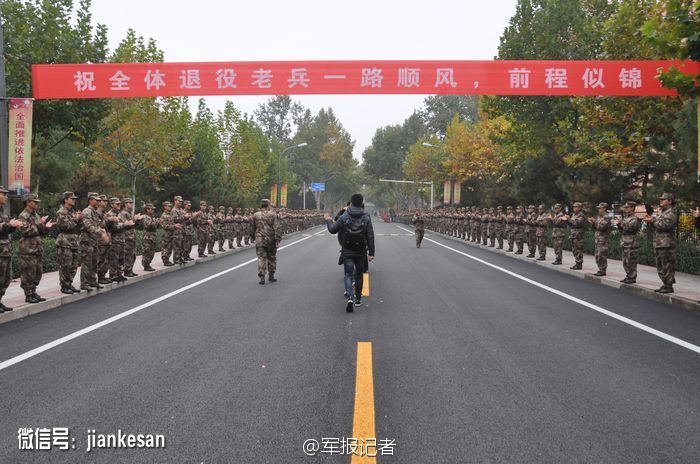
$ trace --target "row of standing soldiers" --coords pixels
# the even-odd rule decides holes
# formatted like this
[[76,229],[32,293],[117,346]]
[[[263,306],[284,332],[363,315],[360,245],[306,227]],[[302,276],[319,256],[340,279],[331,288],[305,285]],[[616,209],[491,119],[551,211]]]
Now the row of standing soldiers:
[[[586,217],[582,211],[582,205],[579,201],[573,204],[573,211],[570,215],[564,212],[561,204],[555,204],[552,212],[547,211],[544,205],[529,205],[526,212],[523,206],[487,208],[473,207],[429,212],[425,214],[403,215],[404,222],[421,223],[428,229],[468,241],[499,249],[504,249],[504,243],[508,244],[507,252],[523,255],[525,243],[528,248],[528,257],[543,261],[546,259],[548,233],[551,226],[555,259],[552,265],[561,265],[564,241],[568,227],[575,263],[570,269],[582,270],[585,229],[589,226],[595,230],[595,257],[598,270],[594,275],[606,276],[609,235],[612,230],[619,229],[623,266],[627,275],[621,282],[628,284],[636,283],[639,245],[639,232],[644,221],[649,231],[653,231],[657,270],[663,286],[655,291],[662,293],[672,293],[675,280],[675,259],[677,217],[673,206],[674,198],[672,194],[665,193],[659,197],[660,205],[655,215],[648,213],[641,218],[635,212],[637,204],[628,200],[623,206],[624,216],[618,217],[608,215],[609,205],[604,202],[597,205],[597,217]],[[415,216],[423,216],[421,221]]]
[[[219,207],[218,212],[204,201],[200,202],[199,211],[193,212],[191,202],[175,196],[172,204],[168,201],[163,202],[163,213],[156,218],[154,204],[146,203],[143,213],[132,214],[133,199],[110,197],[93,192],[88,193],[88,206],[81,211],[75,208],[77,197],[73,192],[64,192],[62,205],[54,221],[38,214],[39,198],[34,194],[23,195],[25,208],[16,220],[2,214],[0,222],[0,301],[11,281],[11,234],[17,231],[21,235],[19,245],[19,267],[26,303],[36,303],[46,300],[35,292],[41,280],[43,263],[43,237],[54,227],[58,228],[56,247],[61,292],[67,294],[103,288],[105,284],[124,281],[138,275],[133,272],[136,255],[136,227],[140,224],[144,230],[142,245],[142,264],[145,271],[155,271],[151,264],[155,254],[157,228],[162,228],[161,254],[164,266],[171,266],[193,260],[190,256],[196,233],[199,258],[213,253],[217,242],[221,253],[227,241],[229,249],[254,244],[251,223],[254,209]],[[320,213],[309,211],[280,211],[283,233],[289,233],[316,225],[321,221]],[[7,201],[7,190],[0,186],[0,209]],[[73,282],[80,264],[80,288],[73,287]],[[13,309],[0,303],[0,314]]]

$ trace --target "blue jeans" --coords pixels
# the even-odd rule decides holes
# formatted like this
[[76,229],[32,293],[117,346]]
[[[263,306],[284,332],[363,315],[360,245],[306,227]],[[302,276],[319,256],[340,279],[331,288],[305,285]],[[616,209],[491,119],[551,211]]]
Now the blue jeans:
[[360,256],[356,257],[343,257],[344,271],[344,278],[345,290],[349,299],[354,297],[352,285],[353,274],[354,275],[355,287],[355,294],[359,299],[362,295],[363,281],[363,276],[365,264],[365,257]]

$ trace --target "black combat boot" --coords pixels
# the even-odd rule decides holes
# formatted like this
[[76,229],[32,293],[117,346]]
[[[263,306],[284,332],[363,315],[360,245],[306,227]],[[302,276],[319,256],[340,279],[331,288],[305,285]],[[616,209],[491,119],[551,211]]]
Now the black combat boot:
[[8,307],[5,305],[1,303],[0,304],[0,310],[3,310],[5,312],[9,312],[13,311],[13,309],[12,307]]
[[67,287],[62,287],[60,291],[61,291],[61,293],[67,294],[69,295],[74,293],[72,289],[73,288]]
[[266,284],[265,283],[265,277],[266,276],[262,275],[261,274],[259,284],[262,285]]
[[274,273],[269,273],[269,276],[268,281],[271,282],[275,282],[278,280],[274,277]]

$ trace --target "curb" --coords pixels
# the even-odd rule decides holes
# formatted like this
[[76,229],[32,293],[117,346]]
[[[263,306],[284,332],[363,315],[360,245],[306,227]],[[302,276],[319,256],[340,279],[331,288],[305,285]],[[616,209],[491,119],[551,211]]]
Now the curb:
[[[215,255],[202,258],[197,258],[193,261],[187,262],[185,264],[173,266],[151,272],[143,273],[135,277],[129,278],[126,282],[105,284],[103,289],[96,289],[91,292],[82,292],[78,294],[60,296],[47,299],[47,301],[33,304],[26,304],[16,307],[11,311],[0,315],[0,324],[6,323],[56,308],[80,300],[123,288],[136,283],[168,273],[178,271],[184,268],[202,264],[233,255],[242,251],[255,248],[249,245],[222,252],[219,252]],[[305,233],[313,229],[318,226],[315,226],[308,229],[291,233],[282,237],[286,238]]]
[[468,245],[474,247],[501,254],[505,256],[538,265],[544,266],[548,269],[568,274],[583,279],[595,282],[615,288],[622,289],[651,300],[662,303],[669,304],[700,315],[700,302],[692,300],[688,298],[671,294],[660,294],[651,289],[632,284],[624,284],[616,280],[597,276],[592,274],[549,265],[549,261],[538,261],[527,258],[523,255],[517,255],[493,248],[470,242],[430,230],[430,233],[443,238]]

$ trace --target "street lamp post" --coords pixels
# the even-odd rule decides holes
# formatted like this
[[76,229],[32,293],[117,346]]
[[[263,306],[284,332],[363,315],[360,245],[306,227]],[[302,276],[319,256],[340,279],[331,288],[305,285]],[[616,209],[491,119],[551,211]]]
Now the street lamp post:
[[306,146],[307,144],[306,142],[302,142],[302,143],[292,146],[285,148],[281,153],[278,158],[278,172],[277,187],[277,191],[276,206],[280,208],[281,198],[281,160],[285,153],[289,150],[294,148],[298,148]]

